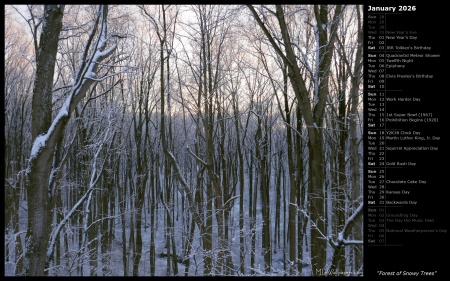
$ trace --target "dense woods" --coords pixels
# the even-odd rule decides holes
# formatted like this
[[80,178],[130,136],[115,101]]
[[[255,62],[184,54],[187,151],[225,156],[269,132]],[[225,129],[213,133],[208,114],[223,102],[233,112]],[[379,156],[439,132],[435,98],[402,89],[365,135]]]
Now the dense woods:
[[362,7],[353,5],[69,5],[5,6],[4,116],[5,150],[4,186],[5,204],[5,275],[136,276],[154,276],[231,275],[235,276],[276,275],[284,276],[361,275],[363,271],[362,222],[362,148],[363,24]]

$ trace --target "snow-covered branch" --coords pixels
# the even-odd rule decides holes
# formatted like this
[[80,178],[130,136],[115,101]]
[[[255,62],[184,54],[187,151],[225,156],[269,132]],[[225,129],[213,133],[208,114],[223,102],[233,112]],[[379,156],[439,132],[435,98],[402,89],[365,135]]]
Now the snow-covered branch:
[[[75,79],[73,86],[59,111],[47,132],[36,137],[33,143],[30,158],[30,162],[37,157],[40,152],[47,146],[49,140],[55,132],[61,133],[65,126],[62,121],[67,119],[78,103],[85,96],[88,89],[94,81],[100,81],[118,74],[122,73],[123,71],[111,74],[101,78],[97,79],[95,74],[101,61],[113,53],[117,47],[116,43],[107,48],[106,49],[107,38],[106,29],[107,15],[106,11],[107,7],[101,6],[99,13],[99,15],[102,19],[101,35],[97,39],[95,51],[91,55],[87,65],[82,64]],[[90,41],[94,38],[96,27],[94,27],[87,44],[84,53],[87,54],[90,46]]]
[[[323,233],[321,231],[317,226],[317,225],[311,218],[307,212],[303,209],[299,210],[306,216],[304,217],[307,217],[311,224],[311,227],[317,230],[322,237],[324,239],[328,240],[327,236]],[[294,205],[297,206],[294,204],[290,203],[290,205]]]
[[72,216],[75,212],[83,203],[87,198],[89,194],[94,190],[90,188],[87,191],[83,196],[73,207],[69,212],[58,225],[56,229],[54,229],[51,235],[50,245],[49,245],[47,253],[47,263],[49,263],[53,254],[55,243],[56,245],[56,240],[60,232],[63,227]]
[[285,125],[289,127],[299,136],[306,142],[307,140],[304,135],[300,132],[294,127],[290,124],[286,122],[283,120],[281,120]]
[[239,198],[240,196],[241,195],[238,195],[234,196],[230,198],[224,203],[223,208],[225,209],[227,205],[232,203],[234,200]]
[[328,239],[329,242],[332,247],[336,249],[338,247],[342,246],[359,244],[363,244],[363,240],[347,240],[346,238],[349,234],[358,217],[362,215],[363,211],[363,202],[348,219],[347,219],[343,228],[338,234],[336,240],[333,240],[330,236]]
[[164,149],[164,151],[169,160],[173,166],[175,170],[175,172],[181,184],[182,190],[187,196],[188,201],[189,203],[189,207],[191,211],[193,214],[193,218],[198,226],[200,228],[201,228],[203,223],[201,217],[198,213],[197,209],[195,207],[195,202],[194,197],[184,177],[182,176],[180,167],[179,167],[175,157],[174,156],[168,149]]
[[208,165],[207,163],[196,155],[194,154],[196,153],[192,152],[188,147],[187,150],[197,161],[198,161],[202,164],[206,166]]
[[98,173],[97,170],[97,160],[100,153],[109,136],[109,131],[110,129],[109,126],[104,134],[104,137],[102,142],[96,152],[94,157],[93,168],[90,181],[89,188],[86,192],[63,219],[53,231],[50,236],[50,244],[48,248],[46,260],[48,265],[52,257],[55,246],[56,240],[62,228],[73,215],[77,209],[81,206],[88,197],[91,198],[91,194],[96,184],[100,178],[106,158],[103,162],[102,167]]

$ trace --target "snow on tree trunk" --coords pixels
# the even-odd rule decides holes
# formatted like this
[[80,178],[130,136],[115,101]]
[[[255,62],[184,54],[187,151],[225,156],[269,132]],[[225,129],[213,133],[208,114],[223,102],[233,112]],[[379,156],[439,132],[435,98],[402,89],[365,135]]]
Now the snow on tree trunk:
[[52,111],[51,104],[53,77],[56,55],[58,49],[59,35],[61,29],[64,5],[46,5],[44,13],[43,29],[37,56],[36,78],[33,93],[33,100],[47,100],[51,101],[44,104],[33,102],[32,107],[32,136],[34,140],[32,148],[27,172],[28,178],[27,184],[28,200],[28,229],[26,239],[26,250],[25,267],[26,275],[38,276],[45,275],[47,251],[51,231],[50,200],[52,191],[49,186],[51,171],[58,168],[52,166],[55,146],[63,136],[64,130],[72,112],[84,96],[94,80],[84,75],[87,73],[96,72],[100,62],[111,54],[116,48],[115,43],[106,49],[107,37],[106,31],[107,11],[107,6],[100,6],[97,19],[87,45],[85,55],[89,49],[91,41],[96,32],[99,21],[101,18],[101,31],[96,43],[96,48],[89,58],[87,63],[81,66],[73,86],[61,108],[51,124],[47,121],[51,119]]

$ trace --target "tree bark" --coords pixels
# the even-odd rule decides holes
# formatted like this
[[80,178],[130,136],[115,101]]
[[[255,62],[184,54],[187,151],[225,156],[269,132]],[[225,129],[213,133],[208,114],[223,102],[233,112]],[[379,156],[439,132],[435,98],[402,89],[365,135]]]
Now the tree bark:
[[[25,273],[28,276],[45,276],[44,270],[46,266],[46,256],[49,236],[51,229],[50,203],[48,193],[48,181],[51,170],[51,166],[47,164],[52,162],[53,149],[51,148],[42,152],[39,158],[33,158],[31,161],[27,184],[28,210],[28,226],[26,238]],[[64,5],[45,5],[44,10],[44,16],[42,30],[36,60],[36,72],[32,103],[32,139],[36,139],[40,134],[45,134],[50,126],[52,118],[52,94],[53,78],[60,31],[61,31]]]
[[335,15],[331,28],[332,32],[329,38],[326,29],[320,27],[328,25],[328,7],[325,5],[315,6],[315,15],[319,31],[319,40],[317,48],[319,52],[319,57],[320,61],[318,71],[318,92],[314,94],[316,97],[312,106],[306,86],[297,62],[297,58],[292,45],[288,27],[286,23],[283,9],[281,5],[277,5],[275,15],[277,19],[284,44],[284,53],[253,7],[249,4],[249,8],[274,49],[288,67],[288,76],[290,80],[307,128],[308,134],[309,164],[309,214],[311,222],[313,226],[311,230],[311,251],[312,275],[319,275],[325,269],[327,244],[324,238],[325,231],[324,202],[324,179],[325,173],[324,168],[323,139],[322,128],[325,105],[328,94],[328,79],[330,71],[330,64],[334,46],[334,39],[336,35],[337,19],[340,14],[341,6],[336,6]]

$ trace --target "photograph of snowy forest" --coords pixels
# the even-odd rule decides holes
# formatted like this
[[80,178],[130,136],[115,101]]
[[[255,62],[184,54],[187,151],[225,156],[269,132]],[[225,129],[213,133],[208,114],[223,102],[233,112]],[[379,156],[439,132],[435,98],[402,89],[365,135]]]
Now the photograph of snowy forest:
[[5,5],[4,110],[5,155],[4,166],[4,268],[6,276],[363,276],[363,5],[198,5]]

